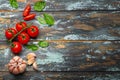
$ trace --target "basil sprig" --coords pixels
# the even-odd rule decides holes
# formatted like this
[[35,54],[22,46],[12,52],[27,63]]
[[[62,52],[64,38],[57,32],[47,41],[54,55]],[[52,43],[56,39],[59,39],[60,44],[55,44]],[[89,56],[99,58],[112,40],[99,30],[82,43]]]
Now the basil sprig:
[[37,19],[39,22],[39,23],[44,24],[48,24],[50,26],[54,25],[55,21],[53,16],[49,14],[45,13],[44,13],[42,18],[42,16],[38,16]]
[[43,48],[45,48],[49,46],[49,43],[46,41],[39,41],[38,45]]
[[50,44],[46,41],[39,41],[38,44],[27,44],[26,47],[27,48],[33,51],[35,51],[39,49],[39,47],[44,48],[48,47],[49,45]]
[[49,14],[45,13],[43,15],[45,20],[47,24],[51,26],[54,25],[55,22],[54,17]]
[[38,16],[37,19],[39,22],[39,23],[44,24],[46,24],[46,22],[44,18],[40,16]]
[[41,11],[45,8],[46,4],[46,2],[44,1],[37,1],[34,5],[34,7],[33,7],[35,11]]
[[31,44],[29,44],[25,46],[28,47],[26,48],[33,50],[31,51],[35,51],[38,50],[38,46],[34,44],[29,45]]
[[17,9],[19,5],[18,4],[17,0],[9,0],[10,4],[12,7]]

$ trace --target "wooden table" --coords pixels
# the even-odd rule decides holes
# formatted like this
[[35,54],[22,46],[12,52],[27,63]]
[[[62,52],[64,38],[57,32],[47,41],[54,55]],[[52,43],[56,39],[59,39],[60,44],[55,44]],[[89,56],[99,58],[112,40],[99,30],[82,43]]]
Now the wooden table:
[[[13,56],[14,56],[10,50],[5,38],[4,31],[7,27],[11,27],[15,26],[15,23],[19,21],[23,20],[22,13],[23,10],[26,4],[30,0],[18,0],[19,4],[19,8],[17,9],[13,9],[10,5],[8,0],[0,0],[0,80],[120,80],[120,25],[120,0],[46,0],[47,4],[46,8],[41,12],[35,12],[38,16],[43,14],[44,13],[48,13],[53,15],[56,21],[54,26],[50,27],[40,25],[36,19],[29,22],[33,22],[36,25],[40,27],[41,32],[39,36],[36,40],[32,40],[31,43],[34,43],[40,40],[46,40],[50,43],[49,47],[45,48],[38,48],[40,49],[34,52],[37,54],[37,59],[39,70],[40,71],[34,71],[32,67],[28,66],[26,71],[25,73],[21,75],[15,76],[9,73],[8,69],[5,66]],[[24,49],[22,53],[18,56],[25,58],[26,53],[33,52],[33,51],[26,49]],[[31,4],[33,7],[33,5],[37,0],[31,0]]]

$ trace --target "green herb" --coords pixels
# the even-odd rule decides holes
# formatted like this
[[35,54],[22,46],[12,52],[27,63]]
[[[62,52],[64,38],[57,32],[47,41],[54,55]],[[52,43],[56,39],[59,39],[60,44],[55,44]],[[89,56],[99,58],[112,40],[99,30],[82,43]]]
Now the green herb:
[[34,44],[30,44],[32,45],[26,45],[27,48],[33,50],[31,51],[35,51],[38,50],[38,46]]
[[38,50],[38,46],[34,45],[34,47],[32,47],[32,51],[34,51]]
[[45,7],[46,6],[46,2],[44,1],[37,1],[34,5],[34,10],[38,11],[42,11]]
[[31,45],[26,45],[26,48],[31,49]]
[[50,15],[45,13],[46,14],[43,14],[45,20],[47,24],[51,26],[54,25],[55,20],[54,20],[53,16]]
[[26,48],[31,49],[29,50],[35,51],[39,49],[39,47],[45,48],[49,46],[49,43],[46,41],[39,41],[37,45],[35,44],[30,44],[26,45]]
[[43,48],[45,48],[49,46],[49,43],[46,41],[39,41],[38,45]]
[[37,20],[40,22],[38,23],[45,24],[46,24],[46,22],[44,18],[39,16],[38,15]]
[[10,4],[13,8],[18,8],[18,4],[17,0],[9,0]]

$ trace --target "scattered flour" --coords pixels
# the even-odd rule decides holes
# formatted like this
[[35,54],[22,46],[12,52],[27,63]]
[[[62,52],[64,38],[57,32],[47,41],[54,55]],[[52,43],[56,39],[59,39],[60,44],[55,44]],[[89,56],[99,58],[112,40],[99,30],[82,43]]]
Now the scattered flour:
[[67,10],[80,9],[86,8],[88,5],[94,4],[94,1],[90,0],[85,0],[83,1],[79,1],[74,3],[70,3],[66,4],[66,8]]
[[107,41],[102,44],[111,44],[111,42],[109,41]]
[[95,50],[94,53],[100,53],[98,54],[103,53],[99,50]]
[[[101,35],[97,36],[98,35],[92,36],[88,36],[90,37],[86,36],[86,37],[81,35],[75,34],[71,34],[67,35],[63,38],[66,40],[102,40],[100,39],[105,40],[113,40],[120,39],[119,37],[113,37],[115,36],[111,37],[113,36],[103,35],[105,34]],[[112,42],[106,42],[103,44],[110,44]]]
[[52,52],[47,52],[45,53],[41,53],[41,55],[45,55],[47,57],[44,59],[37,59],[37,63],[40,64],[44,65],[45,64],[56,63],[60,63],[64,61],[63,56],[61,53],[55,52],[56,53]]
[[80,36],[76,34],[72,34],[65,36],[64,39],[67,40],[79,40],[80,38]]
[[102,9],[106,8],[114,10],[117,8],[115,7],[119,7],[119,5],[115,6],[111,4],[107,3],[109,4],[104,4],[102,0],[100,1],[101,0],[96,1],[98,0],[94,1],[96,0],[79,0],[81,1],[78,0],[78,2],[70,2],[66,3],[66,9],[69,10],[75,10],[73,9],[77,10],[75,9],[81,9],[90,8],[91,7],[93,9]]
[[4,57],[5,56],[9,56],[10,50],[8,47],[7,49],[5,49]]

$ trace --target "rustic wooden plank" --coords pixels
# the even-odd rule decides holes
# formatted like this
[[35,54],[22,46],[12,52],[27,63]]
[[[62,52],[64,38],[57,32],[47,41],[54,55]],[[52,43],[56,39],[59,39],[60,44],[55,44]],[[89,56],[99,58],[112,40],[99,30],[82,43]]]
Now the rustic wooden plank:
[[[48,41],[50,42],[50,46],[46,48],[39,48],[39,50],[35,51],[35,52],[37,56],[37,60],[36,60],[38,64],[39,71],[120,71],[120,62],[119,64],[120,56],[120,42],[118,41],[90,41],[74,42],[56,41]],[[3,43],[1,43],[0,46],[1,47],[0,54],[0,71],[7,71],[5,64],[7,64],[12,57],[13,56],[14,56],[9,49],[7,44]],[[30,52],[34,52],[25,48],[24,48],[23,52],[18,56],[20,56],[25,59],[25,55]],[[27,69],[27,71],[33,71],[33,68],[29,66]],[[37,42],[34,42],[32,43],[37,44]]]
[[[45,0],[47,3],[47,5],[43,11],[57,11],[72,10],[120,10],[120,1],[118,0],[101,0],[103,1],[99,0]],[[0,9],[3,10],[15,10],[10,6],[9,1],[9,0],[0,0]],[[23,11],[24,7],[25,7],[26,3],[30,2],[32,5],[33,7],[33,5],[36,1],[40,1],[38,0],[18,0],[19,4],[19,6],[18,10]]]
[[[73,12],[48,12],[48,13],[53,15],[54,16],[56,21],[54,26],[48,27],[46,26],[48,25],[42,25],[35,19],[36,20],[27,21],[29,22],[27,23],[32,22],[36,25],[40,27],[41,31],[41,32],[38,38],[36,39],[51,40],[120,40],[120,11],[81,11],[75,11]],[[0,15],[1,15],[0,22],[0,40],[5,40],[4,31],[7,27],[11,27],[15,26],[15,24],[19,21],[23,20],[22,13],[20,12],[1,12]],[[39,12],[38,11],[37,16],[44,14]]]
[[15,76],[7,72],[0,72],[1,76],[0,74],[0,80],[119,80],[120,78],[120,72],[27,72],[21,75]]

